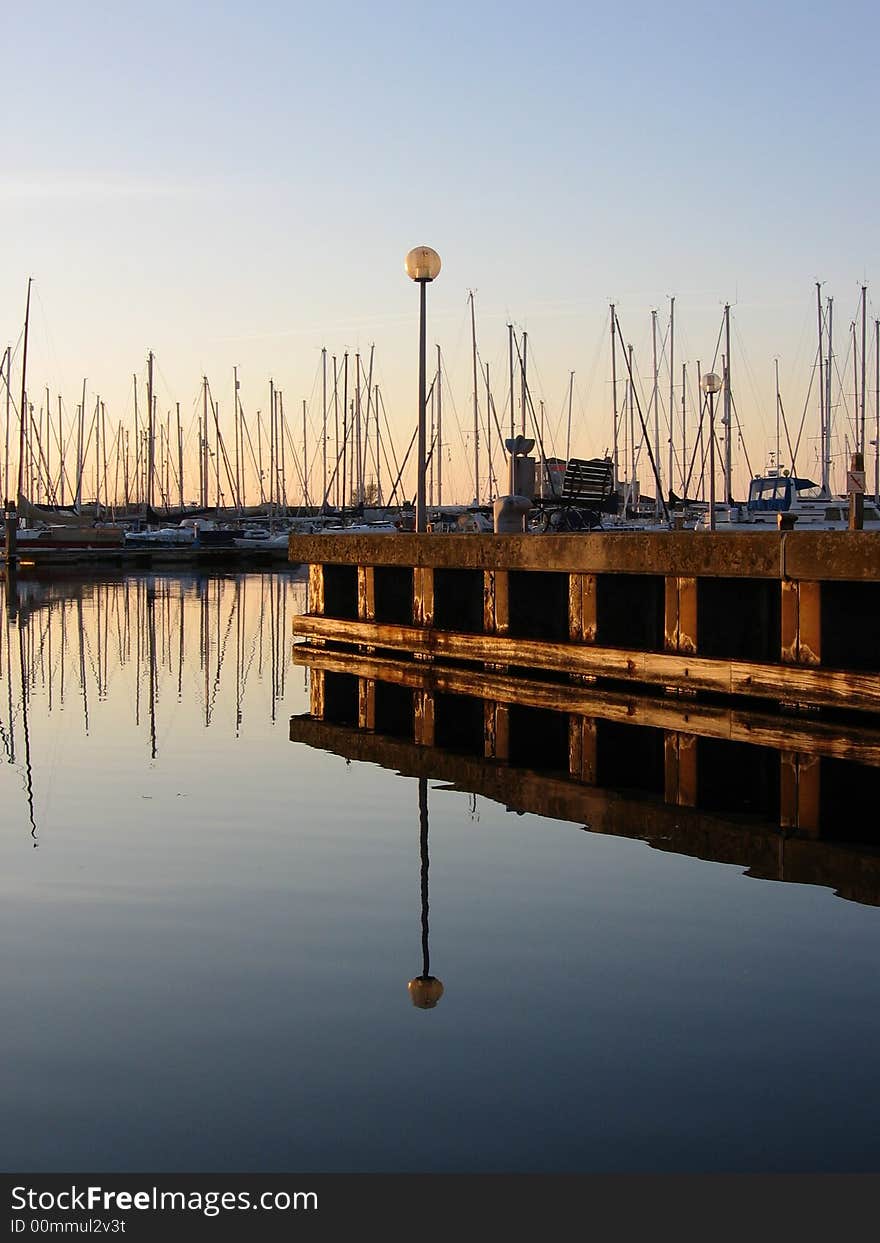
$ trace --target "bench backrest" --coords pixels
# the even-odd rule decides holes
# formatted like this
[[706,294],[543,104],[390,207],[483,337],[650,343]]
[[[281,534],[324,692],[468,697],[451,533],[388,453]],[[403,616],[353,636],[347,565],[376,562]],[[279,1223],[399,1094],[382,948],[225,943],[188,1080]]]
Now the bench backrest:
[[610,499],[613,491],[613,462],[609,459],[592,459],[588,460],[572,458],[567,463],[562,484],[562,502],[590,506],[600,506]]

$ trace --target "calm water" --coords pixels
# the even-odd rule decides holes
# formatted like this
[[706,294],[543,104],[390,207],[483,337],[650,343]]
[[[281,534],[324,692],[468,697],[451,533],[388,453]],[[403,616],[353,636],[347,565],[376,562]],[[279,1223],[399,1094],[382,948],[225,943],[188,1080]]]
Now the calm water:
[[434,1010],[413,1008],[406,983],[422,972],[419,782],[288,741],[289,717],[309,710],[306,673],[291,663],[290,619],[305,605],[305,584],[287,576],[157,577],[39,589],[0,625],[0,673],[3,1016],[1,1167],[8,1170],[322,1171],[877,1170],[879,1088],[871,1071],[880,1039],[880,909],[838,899],[829,889],[746,879],[739,868],[654,851],[640,842],[591,834],[569,823],[506,812],[500,805],[428,782],[430,967],[446,991]]

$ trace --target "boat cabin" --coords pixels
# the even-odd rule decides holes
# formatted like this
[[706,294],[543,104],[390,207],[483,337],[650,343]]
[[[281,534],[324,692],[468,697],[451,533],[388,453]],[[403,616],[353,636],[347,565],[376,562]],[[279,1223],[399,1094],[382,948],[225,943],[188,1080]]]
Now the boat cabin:
[[811,480],[787,475],[778,474],[757,477],[751,480],[747,508],[750,513],[771,513],[786,512],[795,507],[797,502],[824,500],[821,487]]

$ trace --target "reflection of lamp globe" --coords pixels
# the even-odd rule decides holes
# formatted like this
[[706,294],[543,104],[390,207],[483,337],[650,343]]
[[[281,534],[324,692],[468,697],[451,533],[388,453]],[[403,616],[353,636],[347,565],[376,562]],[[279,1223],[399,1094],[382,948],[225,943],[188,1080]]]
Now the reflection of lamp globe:
[[405,258],[405,269],[408,276],[416,282],[431,282],[440,274],[441,262],[439,255],[431,247],[420,246],[412,249]]
[[408,984],[408,989],[412,1003],[416,1007],[422,1009],[428,1009],[436,1007],[444,992],[443,984],[438,978],[428,975],[422,975],[411,980]]

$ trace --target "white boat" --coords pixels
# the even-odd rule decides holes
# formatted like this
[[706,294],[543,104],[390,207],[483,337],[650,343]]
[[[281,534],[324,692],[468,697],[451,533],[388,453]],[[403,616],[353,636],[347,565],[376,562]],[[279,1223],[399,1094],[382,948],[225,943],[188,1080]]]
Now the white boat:
[[[751,479],[748,499],[745,503],[715,506],[715,530],[750,530],[779,527],[781,514],[787,516],[799,529],[820,530],[848,529],[850,498],[829,496],[812,480],[792,475],[785,471],[771,472]],[[872,499],[866,498],[864,508],[864,530],[880,530],[880,512]],[[709,530],[710,520],[706,511],[696,524],[696,530]]]

